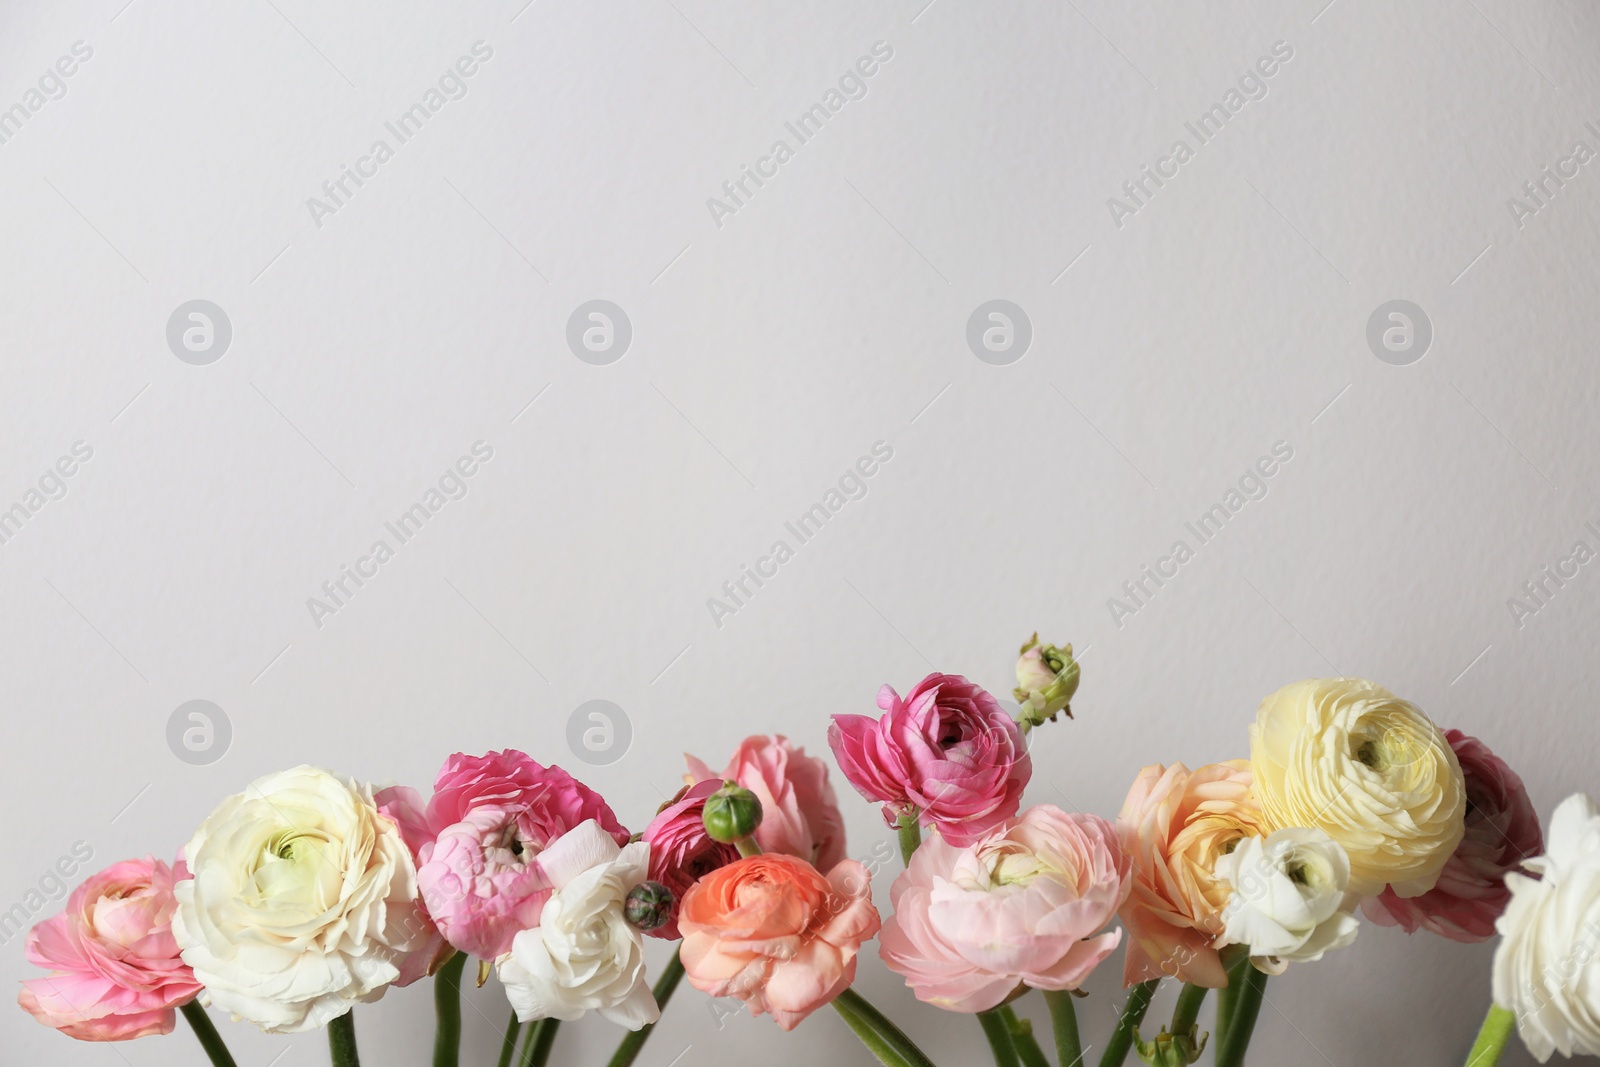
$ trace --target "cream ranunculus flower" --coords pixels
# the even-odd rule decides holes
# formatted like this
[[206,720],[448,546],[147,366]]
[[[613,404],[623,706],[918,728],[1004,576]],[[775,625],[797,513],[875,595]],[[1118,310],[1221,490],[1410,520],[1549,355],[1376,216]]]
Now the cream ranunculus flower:
[[1313,827],[1324,831],[1346,850],[1351,868],[1350,892],[1371,897],[1390,884],[1399,897],[1415,897],[1430,890],[1463,836],[1466,799],[1462,773],[1455,754],[1439,729],[1415,706],[1370,681],[1353,678],[1312,679],[1287,686],[1263,700],[1250,731],[1255,792],[1270,828]]
[[538,926],[515,934],[510,952],[498,960],[498,973],[519,1020],[545,1018],[576,1020],[591,1010],[633,1031],[658,1020],[660,1012],[645,976],[642,932],[625,921],[625,904],[628,893],[647,878],[650,844],[640,841],[622,847],[593,820],[587,820],[549,844],[536,860],[556,890],[543,906]]
[[1248,946],[1255,967],[1269,974],[1281,974],[1288,962],[1318,960],[1328,950],[1349,945],[1357,936],[1359,921],[1344,909],[1351,866],[1343,849],[1324,831],[1306,828],[1285,828],[1265,837],[1244,838],[1232,852],[1218,858],[1215,874],[1233,890],[1221,914],[1225,929],[1216,941],[1218,948],[1235,943]]
[[259,778],[242,793],[225,799],[204,821],[184,849],[191,877],[174,888],[178,906],[171,926],[184,960],[203,984],[210,1002],[271,1032],[290,1033],[318,1028],[349,1011],[353,1003],[377,1000],[400,973],[397,962],[426,940],[427,923],[418,905],[415,866],[394,822],[377,811],[369,789],[315,767],[304,766]]
[[1557,1050],[1564,1055],[1600,1055],[1600,811],[1590,797],[1577,793],[1559,804],[1548,827],[1545,855],[1523,861],[1523,866],[1542,875],[1538,880],[1513,871],[1505,877],[1512,899],[1495,926],[1502,937],[1493,964],[1493,1001],[1514,1013],[1522,1042],[1542,1064]]

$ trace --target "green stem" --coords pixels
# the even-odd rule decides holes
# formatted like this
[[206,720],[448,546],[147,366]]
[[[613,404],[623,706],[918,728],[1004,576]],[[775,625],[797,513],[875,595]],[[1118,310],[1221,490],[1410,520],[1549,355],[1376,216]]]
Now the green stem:
[[327,1027],[332,1067],[359,1067],[359,1057],[357,1049],[352,1010],[332,1020]]
[[211,1020],[205,1008],[196,1000],[191,1000],[180,1008],[214,1067],[236,1067],[235,1062]]
[[[653,988],[653,995],[659,1009],[664,1010],[684,974],[684,967],[676,947],[672,956]],[[630,1067],[654,1029],[655,1023],[644,1025],[640,1030],[628,1033],[622,1040],[609,1062],[608,1067]]]
[[933,1062],[891,1021],[851,988],[847,988],[833,1000],[832,1005],[868,1049],[887,1067],[934,1067]]
[[1231,1008],[1228,1029],[1218,1046],[1214,1063],[1218,1067],[1242,1067],[1262,1001],[1268,976],[1247,963],[1238,977],[1238,988]]
[[544,1018],[533,1022],[528,1028],[519,1067],[544,1067],[548,1060],[561,1020]]
[[1189,983],[1185,983],[1176,1002],[1172,1019],[1168,1032],[1174,1036],[1188,1034],[1195,1026],[1203,1001],[1209,990],[1205,987]]
[[1009,1028],[997,1009],[977,1012],[977,1017],[989,1042],[996,1067],[1020,1067],[1020,1062],[1013,1043]]
[[1024,1067],[1049,1067],[1048,1061],[1034,1036],[1031,1021],[1018,1016],[1010,1005],[1005,1005],[998,1010],[1008,1029],[1016,1052]]
[[514,1009],[513,1010],[505,1032],[501,1053],[497,1067],[510,1067],[516,1050],[516,1044],[521,1028],[521,1024]]
[[909,866],[912,856],[921,843],[921,835],[917,810],[911,809],[901,814],[897,823],[900,848],[904,865]]
[[736,839],[735,845],[742,858],[748,858],[762,854],[762,850],[752,835]]
[[1515,1017],[1512,1012],[1492,1003],[1466,1061],[1466,1067],[1495,1067],[1514,1029]]
[[1071,991],[1045,991],[1044,996],[1052,1018],[1059,1064],[1063,1067],[1077,1067],[1083,1058],[1073,995]]
[[434,997],[436,1013],[436,1032],[432,1067],[458,1067],[461,1029],[461,977],[469,954],[457,951],[438,971],[434,980]]
[[1129,989],[1128,996],[1118,1022],[1100,1060],[1100,1067],[1121,1067],[1132,1046],[1134,1032],[1144,1018],[1160,980],[1156,979],[1135,985]]

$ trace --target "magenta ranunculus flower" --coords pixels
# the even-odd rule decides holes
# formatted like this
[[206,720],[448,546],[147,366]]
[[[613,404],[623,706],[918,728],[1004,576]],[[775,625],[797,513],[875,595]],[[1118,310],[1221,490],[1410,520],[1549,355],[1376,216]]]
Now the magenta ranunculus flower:
[[515,933],[538,925],[542,908],[554,888],[536,861],[547,844],[586,820],[593,819],[622,846],[630,838],[602,797],[557,766],[545,767],[523,753],[510,749],[481,756],[452,755],[441,769],[425,814],[431,839],[418,850],[418,882],[426,908],[450,945],[484,959],[493,959],[509,951]]
[[906,809],[917,808],[921,825],[938,827],[950,844],[966,844],[1017,813],[1024,788],[1031,775],[1031,762],[1018,726],[991,694],[961,676],[931,673],[902,698],[887,684],[878,693],[878,706],[886,713],[879,719],[858,715],[835,715],[828,740],[844,775],[865,798],[882,803],[884,818],[892,826]]
[[43,1023],[83,1041],[116,1041],[169,1033],[175,1025],[175,1008],[192,1000],[202,990],[189,966],[183,962],[171,931],[171,919],[176,907],[172,886],[187,876],[180,862],[177,871],[155,858],[119,862],[92,876],[70,895],[65,911],[36,925],[26,939],[25,953],[30,962],[51,972],[50,976],[23,981],[18,1003]]
[[731,780],[756,794],[762,805],[763,817],[754,838],[763,851],[793,855],[827,872],[846,857],[845,831],[836,796],[829,782],[827,763],[789,742],[783,735],[746,737],[719,776],[693,755],[687,757],[690,775],[696,782],[711,778]]
[[1461,766],[1468,804],[1463,838],[1446,864],[1434,888],[1421,896],[1400,899],[1391,888],[1364,902],[1363,913],[1379,925],[1399,926],[1410,934],[1421,928],[1459,942],[1480,942],[1495,934],[1495,921],[1504,911],[1511,897],[1504,876],[1519,867],[1522,861],[1543,854],[1544,844],[1538,818],[1521,778],[1482,742],[1453,728],[1444,733]]
[[1120,850],[1114,825],[1098,816],[1065,812],[1050,805],[1037,805],[991,830],[967,847],[956,847],[937,834],[924,841],[890,889],[894,913],[880,932],[880,956],[889,968],[902,976],[919,999],[951,1011],[980,1012],[1001,1004],[1021,985],[1048,990],[1077,989],[1121,941],[1121,929],[1103,933],[1130,890],[1130,859]]
[[651,936],[672,940],[680,938],[677,919],[681,904],[690,887],[704,875],[739,858],[737,846],[715,841],[706,833],[703,822],[705,799],[722,786],[722,780],[712,777],[683,788],[668,804],[663,806],[643,833],[642,840],[650,845],[649,878],[667,887],[673,894],[672,918],[665,924],[646,933]]

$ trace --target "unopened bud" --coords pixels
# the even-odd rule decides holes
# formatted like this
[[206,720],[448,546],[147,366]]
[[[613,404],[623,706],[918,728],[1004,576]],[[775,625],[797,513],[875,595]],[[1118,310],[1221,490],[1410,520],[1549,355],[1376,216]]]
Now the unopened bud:
[[706,798],[703,811],[703,821],[707,834],[714,840],[724,843],[735,843],[754,834],[762,820],[762,805],[756,794],[730,781]]
[[654,930],[666,924],[672,917],[675,901],[673,893],[663,884],[653,881],[644,881],[632,889],[625,898],[624,913],[626,921],[631,925],[643,931]]
[[1071,645],[1060,647],[1040,644],[1036,632],[1021,648],[1016,670],[1018,685],[1013,694],[1023,710],[1019,721],[1026,727],[1035,726],[1054,719],[1057,714],[1064,711],[1071,718],[1070,702],[1077,690],[1080,678],[1080,666],[1074,658]]

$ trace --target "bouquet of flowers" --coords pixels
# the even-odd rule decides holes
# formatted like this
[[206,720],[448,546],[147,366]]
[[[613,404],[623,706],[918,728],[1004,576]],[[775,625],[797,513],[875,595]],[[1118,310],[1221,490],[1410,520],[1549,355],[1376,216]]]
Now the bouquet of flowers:
[[[564,771],[514,749],[446,759],[427,798],[405,786],[377,789],[308,765],[264,776],[218,804],[169,864],[153,857],[117,863],[87,879],[25,942],[29,960],[49,973],[24,982],[18,1002],[41,1022],[82,1041],[120,1041],[170,1033],[181,1010],[215,1067],[235,1064],[206,1007],[278,1034],[326,1028],[334,1067],[358,1064],[352,1008],[429,977],[438,1017],[434,1067],[459,1063],[461,983],[473,958],[478,985],[496,975],[513,1007],[498,1064],[542,1067],[551,1057],[559,1026],[592,1012],[625,1030],[610,1065],[631,1065],[681,980],[708,996],[735,999],[787,1032],[830,1004],[884,1065],[931,1067],[932,1059],[898,1026],[852,988],[858,954],[869,939],[918,1001],[978,1018],[999,1067],[1043,1067],[1050,1061],[1012,1002],[1039,990],[1049,1009],[1061,1067],[1084,1061],[1074,1002],[1089,974],[1122,947],[1126,998],[1098,1063],[1118,1067],[1132,1053],[1156,1067],[1195,1064],[1209,1048],[1218,1067],[1242,1065],[1268,978],[1352,943],[1359,918],[1469,943],[1499,934],[1488,1015],[1467,1063],[1491,1067],[1515,1027],[1534,1056],[1600,1054],[1600,808],[1580,794],[1559,805],[1544,836],[1520,778],[1479,739],[1438,727],[1414,705],[1365,679],[1299,681],[1265,698],[1249,731],[1248,756],[1192,770],[1180,762],[1141,769],[1116,820],[1022,801],[1032,773],[1031,733],[1071,712],[1081,670],[1070,649],[1031,639],[1016,663],[1018,713],[966,678],[935,672],[903,695],[884,685],[874,715],[835,715],[828,738],[839,771],[897,832],[904,865],[890,888],[891,914],[874,907],[869,869],[846,856],[843,823],[825,763],[778,736],[747,737],[720,771],[690,757],[684,787],[636,834],[625,828],[602,797]],[[1153,1030],[1143,1021],[1158,982],[1182,983],[1170,1023]],[[645,965],[644,937],[677,943],[652,987]],[[1213,1025],[1200,1030],[1201,1006],[1217,990]]]

